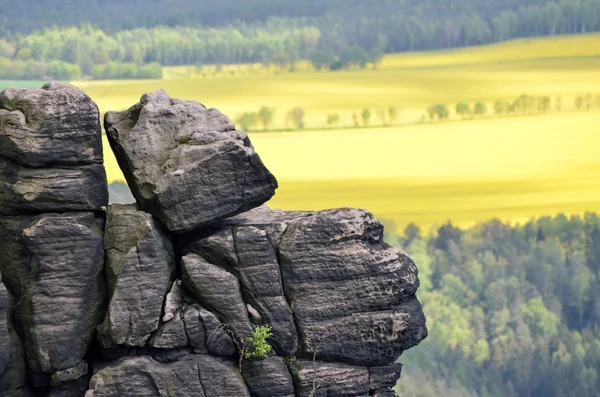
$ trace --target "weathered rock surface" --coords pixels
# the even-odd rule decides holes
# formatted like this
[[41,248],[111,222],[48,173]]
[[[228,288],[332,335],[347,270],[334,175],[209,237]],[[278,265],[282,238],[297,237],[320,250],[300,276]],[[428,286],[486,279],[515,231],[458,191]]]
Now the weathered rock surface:
[[288,305],[284,295],[280,271],[276,252],[265,231],[254,226],[239,226],[232,229],[226,228],[212,235],[195,242],[189,250],[202,256],[206,259],[232,271],[240,281],[244,302],[257,312],[259,319],[254,321],[259,325],[266,324],[272,327],[274,347],[280,356],[294,355],[298,347],[296,328],[292,312]]
[[400,378],[402,369],[402,364],[388,365],[390,366],[373,367],[369,368],[370,386],[371,392],[372,394],[379,393],[393,393],[392,389]]
[[40,167],[60,165],[65,166],[92,164],[103,164],[101,133],[98,107],[85,93],[73,85],[51,81],[39,89],[8,88],[0,93],[0,156],[28,167]]
[[291,302],[300,334],[300,348],[305,355],[315,351],[319,357],[355,365],[370,366],[387,365],[397,359],[403,351],[419,343],[427,334],[422,308],[415,296],[419,283],[416,266],[408,256],[383,242],[383,227],[369,212],[344,208],[319,212],[290,224],[283,235],[279,245],[279,256],[286,297]]
[[213,397],[222,396],[251,397],[241,376],[235,366],[206,355],[188,355],[174,362],[164,364],[146,356],[120,359],[94,374],[90,382],[90,390],[86,393],[86,397],[147,397],[164,396],[195,397]]
[[[279,350],[290,345],[291,338],[296,338],[296,329],[286,321],[276,321],[283,318],[283,313],[293,313],[300,343],[299,356],[309,358],[316,352],[318,358],[361,366],[384,366],[394,362],[403,351],[419,343],[427,334],[422,308],[415,295],[418,285],[417,269],[411,259],[402,252],[383,243],[383,227],[370,213],[361,210],[341,209],[318,212],[294,212],[272,211],[263,206],[223,221],[194,240],[193,233],[180,237],[184,252],[195,252],[237,275],[243,288],[243,297],[260,315],[261,321],[272,326],[274,332],[273,344]],[[271,299],[280,295],[279,288],[283,284],[286,301],[277,307]],[[279,278],[280,267],[282,282]]]
[[104,167],[100,164],[94,164],[75,167],[47,168],[29,168],[0,156],[0,214],[18,214],[52,212],[79,211],[97,211],[108,204],[108,192]]
[[0,273],[0,396],[13,397],[21,397],[32,396],[31,392],[26,385],[26,374],[24,357],[22,347],[19,339],[14,330],[9,322],[9,296],[7,290],[2,282],[2,277]]
[[370,392],[369,377],[369,372],[368,368],[345,365],[344,364],[307,361],[301,361],[296,365],[290,365],[293,374],[296,394],[297,397],[348,397],[369,396]]
[[103,162],[101,134],[98,109],[94,102],[82,91],[72,85],[55,82],[51,82],[38,89],[26,89],[8,88],[0,93],[0,214],[12,214],[96,210],[108,204],[108,193]]
[[159,224],[150,214],[137,210],[134,205],[113,205],[108,208],[104,241],[106,253],[106,274],[109,296],[109,303],[104,320],[98,328],[99,338],[104,347],[113,348],[119,345],[134,347],[141,347],[146,345],[152,333],[158,329],[164,301],[175,271],[175,260],[172,244]]
[[253,328],[250,323],[246,307],[242,298],[239,281],[233,274],[218,266],[210,263],[198,255],[191,253],[182,258],[181,265],[183,284],[200,304],[212,312],[225,324],[229,326],[236,336],[244,338],[251,334]]
[[[0,94],[0,387],[1,397],[168,397],[172,396],[229,397],[391,397],[402,366],[394,363],[401,353],[426,337],[425,319],[415,293],[419,285],[416,266],[405,253],[383,243],[383,227],[369,212],[347,208],[316,212],[272,211],[262,204],[273,195],[278,183],[262,163],[244,132],[237,131],[228,117],[197,102],[174,99],[161,90],[143,95],[140,102],[124,112],[109,112],[104,120],[109,140],[138,203],[134,205],[113,205],[102,211],[108,200],[97,107],[86,94],[69,84],[49,83],[39,90],[9,89]],[[274,350],[248,360],[249,337],[258,325],[270,325],[273,335],[265,340]]]
[[284,363],[281,357],[274,356],[262,360],[248,361],[244,362],[242,366],[242,373],[250,392],[253,397],[294,397],[294,387],[291,375],[287,367]]
[[157,217],[170,231],[181,232],[199,228],[224,218],[234,215],[262,204],[272,196],[277,186],[275,178],[264,166],[243,131],[237,131],[229,118],[216,109],[209,109],[195,101],[185,101],[169,97],[163,89],[143,95],[139,103],[122,112],[107,112],[104,123],[110,143],[134,195],[143,208]]
[[6,285],[15,299],[14,316],[18,333],[22,340],[29,369],[35,374],[48,374],[70,368],[80,363],[90,345],[96,327],[104,310],[105,288],[103,271],[104,255],[102,240],[102,231],[104,220],[91,213],[76,213],[46,214],[38,216],[24,216],[0,217],[0,268]]

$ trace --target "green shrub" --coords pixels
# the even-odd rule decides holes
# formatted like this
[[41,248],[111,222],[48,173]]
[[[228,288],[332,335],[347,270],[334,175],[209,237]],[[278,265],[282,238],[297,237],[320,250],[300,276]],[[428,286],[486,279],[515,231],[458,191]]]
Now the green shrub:
[[267,338],[272,337],[272,331],[271,326],[265,325],[263,326],[257,326],[254,331],[250,336],[246,338],[244,352],[244,359],[265,358],[272,351],[272,347],[266,340]]

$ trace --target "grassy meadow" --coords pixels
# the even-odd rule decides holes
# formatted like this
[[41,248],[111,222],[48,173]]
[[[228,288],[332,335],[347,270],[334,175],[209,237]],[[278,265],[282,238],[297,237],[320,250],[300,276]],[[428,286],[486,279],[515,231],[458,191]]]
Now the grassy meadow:
[[[177,67],[166,68],[164,80],[98,81],[73,82],[95,99],[102,111],[124,109],[137,102],[143,92],[164,88],[171,96],[198,100],[208,106],[218,108],[233,118],[242,112],[255,111],[264,104],[275,108],[274,129],[287,128],[285,116],[290,107],[301,106],[306,112],[306,130],[289,132],[251,132],[250,137],[262,159],[279,180],[280,187],[269,206],[286,209],[321,209],[341,206],[362,207],[401,229],[411,221],[425,228],[450,220],[462,226],[493,217],[515,222],[537,216],[559,212],[574,213],[598,209],[600,200],[600,110],[575,111],[575,96],[586,93],[600,94],[600,34],[515,41],[457,50],[388,55],[376,69],[316,73],[305,63],[299,64],[295,73],[253,65],[225,65],[219,74],[212,68]],[[494,100],[513,100],[522,94],[551,96],[553,109],[546,115],[486,117],[462,121],[453,110],[458,101],[486,101],[490,113]],[[427,107],[436,103],[445,103],[452,111],[449,122],[419,123]],[[377,116],[377,109],[387,109],[390,105],[402,109],[394,125],[384,127]],[[121,180],[122,176],[110,151],[106,150],[105,161],[110,181]],[[352,114],[360,112],[369,107],[373,114],[369,125],[353,128]],[[326,116],[334,112],[341,116],[337,129],[325,128]],[[563,107],[557,112],[554,102],[560,95]]]

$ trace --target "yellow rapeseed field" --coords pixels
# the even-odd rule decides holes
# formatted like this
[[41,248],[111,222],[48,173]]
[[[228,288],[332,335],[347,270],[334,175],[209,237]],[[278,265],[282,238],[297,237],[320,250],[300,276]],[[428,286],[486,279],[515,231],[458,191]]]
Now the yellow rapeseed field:
[[[280,187],[270,206],[287,209],[317,209],[344,206],[368,208],[383,220],[394,222],[399,229],[412,221],[425,228],[450,220],[463,226],[494,217],[513,222],[556,212],[577,213],[600,208],[600,110],[575,111],[574,100],[578,94],[600,93],[600,34],[518,41],[451,51],[387,55],[377,69],[336,72],[313,72],[304,64],[296,73],[277,73],[232,67],[220,75],[205,77],[193,73],[189,78],[184,67],[168,69],[164,80],[74,82],[89,93],[103,111],[125,108],[137,102],[143,92],[164,88],[171,96],[198,100],[231,116],[267,105],[276,108],[275,128],[286,128],[285,114],[290,107],[299,106],[305,110],[307,131],[250,133],[251,139],[261,157],[280,182]],[[452,110],[457,102],[484,100],[490,109],[494,100],[512,100],[522,94],[551,96],[553,109],[546,115],[493,117],[462,121]],[[373,114],[368,128],[324,129],[327,114],[335,112],[341,116],[340,126],[352,126],[352,113],[358,113],[369,107]],[[418,124],[427,106],[444,102],[452,111],[451,121]],[[395,126],[381,127],[376,111],[391,106],[402,108]],[[123,179],[112,156],[107,150],[106,164],[110,181]],[[557,96],[562,98],[561,111],[554,109]]]

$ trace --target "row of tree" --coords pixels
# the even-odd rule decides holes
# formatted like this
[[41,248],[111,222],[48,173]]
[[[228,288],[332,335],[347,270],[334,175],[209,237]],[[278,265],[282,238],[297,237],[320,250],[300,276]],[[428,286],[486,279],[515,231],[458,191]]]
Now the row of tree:
[[[245,112],[238,115],[235,119],[237,126],[245,131],[256,130],[258,126],[264,131],[271,130],[276,110],[274,107],[262,106],[257,112]],[[371,125],[372,116],[375,114],[381,125],[390,125],[396,122],[400,114],[401,109],[397,107],[391,106],[387,108],[377,108],[373,110],[367,107],[360,112],[353,112],[352,117],[354,127],[365,126]],[[296,129],[301,129],[305,127],[305,110],[300,107],[294,107],[287,112],[285,117],[287,126],[291,126]],[[339,113],[330,113],[326,117],[325,124],[329,128],[338,127],[341,120]]]
[[532,220],[523,225],[511,226],[494,219],[463,231],[449,223],[423,237],[416,225],[409,225],[402,237],[386,234],[387,241],[404,249],[418,265],[421,285],[418,294],[428,321],[429,337],[417,347],[406,352],[400,359],[406,365],[399,386],[400,396],[432,397],[440,395],[451,395],[455,397],[556,397],[560,396],[589,397],[596,396],[600,387],[600,259],[600,216],[588,212],[584,217],[559,215]]
[[[394,0],[389,4],[370,7],[360,6],[361,12],[354,8],[343,7],[336,11],[330,10],[325,14],[306,17],[272,17],[264,21],[242,22],[211,27],[139,27],[110,34],[86,24],[76,27],[49,27],[26,34],[6,34],[0,41],[0,55],[12,60],[46,62],[57,60],[79,65],[83,74],[90,75],[95,65],[105,65],[109,62],[143,64],[155,62],[164,65],[236,64],[245,63],[277,64],[292,68],[299,59],[311,60],[315,68],[336,70],[376,64],[384,53],[443,48],[498,42],[510,38],[585,32],[600,30],[600,0],[563,0],[540,3],[532,0],[526,1],[516,11],[495,7],[493,12],[484,10],[475,3],[464,0],[467,6],[452,2],[426,1],[410,6],[398,0]],[[407,7],[411,8],[411,13],[399,11]]]
[[[496,100],[493,104],[493,114],[498,115],[509,115],[544,114],[552,109],[552,99],[548,96],[538,96],[536,97],[523,94],[513,101]],[[455,105],[455,113],[463,118],[478,116],[485,116],[488,112],[488,107],[486,103],[482,101],[477,101],[472,108],[470,103],[466,101],[461,101]],[[578,95],[575,100],[575,106],[577,110],[585,109],[589,110],[593,107],[600,108],[600,94],[594,95],[590,93]],[[444,120],[450,118],[450,110],[446,104],[435,104],[430,106],[426,110],[427,116],[431,121],[436,120]],[[562,97],[558,95],[555,99],[555,110],[558,111],[562,110]],[[426,120],[426,116],[423,114],[422,122]]]

